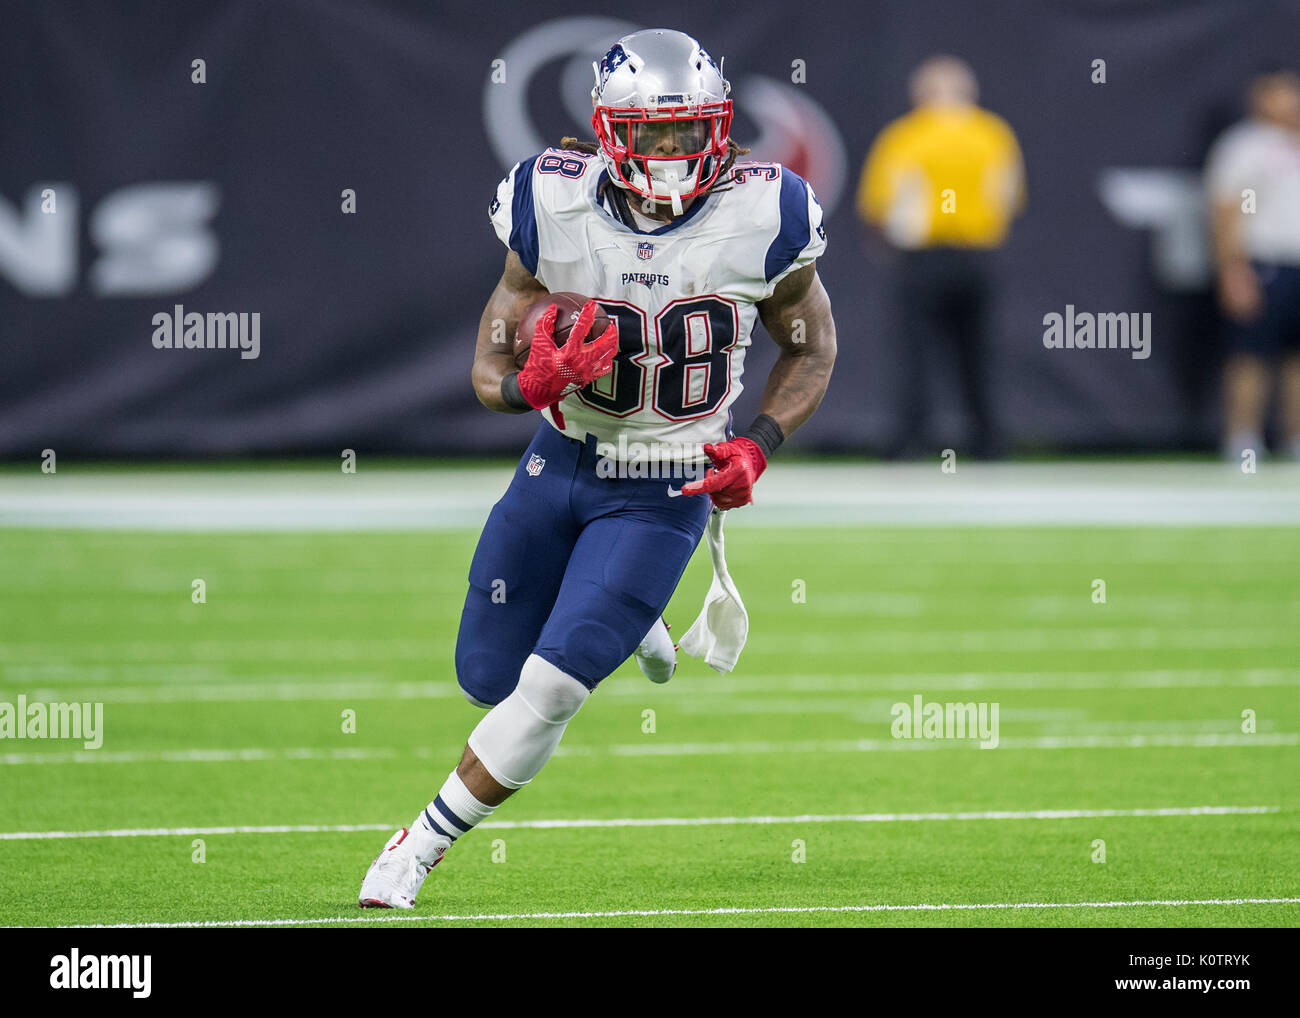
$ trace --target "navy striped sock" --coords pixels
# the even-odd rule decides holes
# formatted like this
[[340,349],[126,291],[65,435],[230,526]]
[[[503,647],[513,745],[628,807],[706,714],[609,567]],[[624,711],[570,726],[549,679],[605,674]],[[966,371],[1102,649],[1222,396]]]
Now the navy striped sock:
[[496,807],[483,804],[473,796],[455,771],[453,771],[434,800],[428,804],[421,817],[431,831],[453,842],[462,836],[495,811]]

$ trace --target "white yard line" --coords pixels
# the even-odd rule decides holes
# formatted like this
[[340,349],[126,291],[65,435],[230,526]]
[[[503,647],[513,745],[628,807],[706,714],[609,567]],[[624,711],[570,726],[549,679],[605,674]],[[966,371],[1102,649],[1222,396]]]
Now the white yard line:
[[1300,897],[1278,898],[1231,898],[1117,901],[1092,901],[1061,903],[1037,902],[953,904],[789,906],[773,907],[734,907],[703,909],[652,909],[573,912],[551,912],[451,915],[387,914],[317,918],[103,924],[72,925],[58,928],[81,929],[242,927],[263,927],[393,922],[456,922],[707,916],[786,914],[1009,910],[1262,905],[1300,903]]
[[[479,824],[477,828],[502,830],[720,826],[831,823],[870,823],[998,820],[1050,820],[1100,818],[1245,815],[1280,813],[1280,806],[1255,805],[1251,806],[1205,806],[1128,809],[1101,809],[843,814],[820,815],[680,818],[543,819],[512,821],[489,821]],[[350,825],[299,825],[139,828],[80,831],[0,832],[0,840],[45,840],[71,838],[108,838],[174,836],[214,836],[240,834],[391,832],[398,826],[390,823]]]
[[[126,751],[83,750],[58,752],[11,753],[0,755],[0,766],[87,764],[188,763],[213,763],[318,760],[354,761],[403,758],[431,758],[435,751],[428,746],[403,749],[380,747],[345,749],[294,748],[188,749]],[[676,743],[648,742],[605,745],[561,745],[556,751],[556,756],[673,756],[961,750],[970,751],[979,745],[974,739],[940,739],[882,739]],[[1261,732],[1254,734],[1187,732],[1181,733],[1026,736],[1002,736],[995,749],[1034,750],[1140,748],[1256,748],[1300,745],[1300,733]]]

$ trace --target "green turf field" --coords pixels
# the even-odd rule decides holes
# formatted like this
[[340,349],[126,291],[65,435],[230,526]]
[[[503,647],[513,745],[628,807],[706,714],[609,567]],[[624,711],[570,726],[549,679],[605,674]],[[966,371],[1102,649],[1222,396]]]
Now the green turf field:
[[[588,701],[542,775],[454,848],[426,882],[416,912],[358,912],[360,877],[392,828],[408,823],[437,790],[480,712],[458,696],[451,657],[474,531],[367,534],[218,534],[0,530],[0,697],[104,703],[103,747],[48,740],[0,741],[0,924],[311,922],[389,925],[968,925],[1289,926],[1300,924],[1300,536],[1296,528],[742,528],[729,532],[729,564],[750,609],[752,634],[738,670],[726,678],[687,658],[667,687],[652,687],[629,662]],[[891,706],[919,694],[927,700],[998,703],[1000,746],[890,738]],[[708,556],[698,553],[667,616],[680,634],[698,611],[708,579]],[[316,826],[362,830],[223,832],[219,829]],[[206,604],[191,603],[193,579],[206,581]],[[1106,580],[1106,604],[1092,603],[1093,580]],[[1030,905],[1044,908],[918,908],[914,906]],[[56,831],[101,833],[90,837],[30,837]],[[356,733],[343,732],[343,712],[355,711]],[[1243,733],[1243,711],[1254,711],[1255,733]]]

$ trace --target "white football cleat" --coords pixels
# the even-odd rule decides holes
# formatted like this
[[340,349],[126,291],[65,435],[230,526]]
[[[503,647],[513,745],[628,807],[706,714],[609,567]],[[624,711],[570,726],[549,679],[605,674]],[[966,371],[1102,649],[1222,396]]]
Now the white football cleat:
[[637,663],[643,674],[653,682],[661,684],[666,682],[673,676],[677,664],[676,649],[664,621],[661,617],[655,623],[636,650],[634,655]]
[[432,864],[425,865],[416,858],[412,843],[414,839],[408,839],[408,829],[404,827],[393,835],[368,869],[360,889],[358,905],[362,908],[414,908],[416,897],[431,868],[443,859],[444,847]]

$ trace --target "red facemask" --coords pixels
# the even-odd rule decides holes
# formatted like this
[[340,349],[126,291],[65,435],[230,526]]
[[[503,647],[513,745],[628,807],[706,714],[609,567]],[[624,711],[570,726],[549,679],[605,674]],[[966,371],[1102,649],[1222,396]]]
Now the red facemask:
[[612,163],[619,180],[624,186],[643,197],[666,201],[671,200],[674,190],[679,199],[689,199],[702,193],[716,182],[726,154],[733,112],[731,99],[698,106],[661,107],[654,109],[597,106],[593,118],[593,125],[601,147]]

